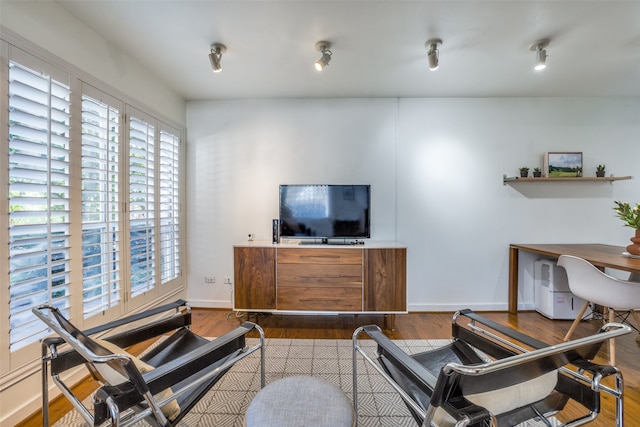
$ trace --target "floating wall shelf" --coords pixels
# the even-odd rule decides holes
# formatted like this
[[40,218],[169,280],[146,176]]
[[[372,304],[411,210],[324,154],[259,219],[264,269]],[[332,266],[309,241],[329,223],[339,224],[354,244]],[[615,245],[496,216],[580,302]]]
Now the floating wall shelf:
[[543,182],[545,183],[554,182],[556,183],[561,182],[608,182],[612,184],[613,181],[624,180],[628,180],[632,179],[632,176],[623,176],[617,177],[613,176],[605,177],[560,177],[556,178],[542,177],[529,177],[525,178],[517,177],[508,177],[507,175],[503,175],[503,185],[518,183]]

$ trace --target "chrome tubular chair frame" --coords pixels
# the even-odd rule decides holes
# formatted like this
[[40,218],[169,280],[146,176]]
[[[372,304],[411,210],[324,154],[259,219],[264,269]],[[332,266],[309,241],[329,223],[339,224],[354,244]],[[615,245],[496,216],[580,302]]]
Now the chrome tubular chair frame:
[[[628,326],[616,323],[605,324],[599,332],[590,336],[554,345],[549,345],[477,314],[467,309],[454,314],[452,321],[452,342],[446,346],[414,355],[408,355],[384,335],[380,328],[374,325],[360,327],[353,332],[353,399],[356,418],[358,411],[358,363],[366,363],[374,367],[400,396],[419,425],[428,426],[441,422],[458,427],[467,426],[511,426],[533,418],[542,419],[562,411],[569,400],[584,408],[576,418],[561,425],[574,427],[591,421],[599,415],[601,391],[616,398],[616,426],[623,427],[623,380],[621,372],[614,366],[597,364],[592,361],[601,346],[608,340],[632,332]],[[362,344],[364,336],[373,340],[377,349],[375,355],[368,354]],[[602,378],[613,376],[613,387],[601,384]]]
[[[185,301],[179,300],[175,302],[84,331],[78,330],[54,307],[44,305],[32,310],[57,335],[42,340],[42,396],[43,426],[49,426],[49,377],[89,425],[100,425],[107,421],[113,426],[127,426],[144,419],[154,426],[175,426],[234,364],[260,350],[261,388],[265,386],[265,360],[264,331],[257,325],[247,321],[225,335],[210,341],[191,332],[191,309]],[[84,364],[101,385],[93,396],[93,411],[86,407],[63,380],[64,374]],[[115,352],[104,345],[126,347],[161,337],[138,361],[123,350]],[[117,373],[124,383],[112,384],[105,379],[104,368]],[[251,347],[246,346],[246,335],[252,331],[258,331],[259,343]],[[172,419],[168,419],[162,408],[173,402],[178,406]],[[93,335],[111,334],[97,341]],[[148,368],[141,371],[136,362],[143,364]],[[123,326],[124,332],[112,333]]]

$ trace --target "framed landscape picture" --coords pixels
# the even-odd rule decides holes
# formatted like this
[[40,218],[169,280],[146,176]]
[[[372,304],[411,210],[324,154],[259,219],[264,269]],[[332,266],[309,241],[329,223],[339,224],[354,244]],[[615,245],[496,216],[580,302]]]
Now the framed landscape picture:
[[582,152],[549,152],[545,154],[544,163],[544,168],[545,172],[549,178],[573,177],[582,176],[582,161],[583,157]]

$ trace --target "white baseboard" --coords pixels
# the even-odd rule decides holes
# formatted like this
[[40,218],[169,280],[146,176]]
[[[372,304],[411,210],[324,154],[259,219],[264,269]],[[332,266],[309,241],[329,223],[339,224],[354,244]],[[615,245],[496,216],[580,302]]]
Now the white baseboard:
[[224,309],[233,310],[229,300],[187,300],[190,306],[196,308],[209,308]]
[[[475,311],[508,311],[508,304],[504,303],[485,303],[481,304],[408,304],[408,312],[453,312],[462,309],[468,308]],[[232,310],[229,300],[189,300],[189,304],[195,308],[211,308]],[[518,310],[534,310],[535,306],[533,302],[518,303]]]
[[[508,311],[508,304],[504,303],[487,303],[483,304],[408,304],[408,312],[454,312],[463,309],[470,309],[474,311]],[[534,310],[535,306],[533,302],[527,303],[518,303],[518,310]]]

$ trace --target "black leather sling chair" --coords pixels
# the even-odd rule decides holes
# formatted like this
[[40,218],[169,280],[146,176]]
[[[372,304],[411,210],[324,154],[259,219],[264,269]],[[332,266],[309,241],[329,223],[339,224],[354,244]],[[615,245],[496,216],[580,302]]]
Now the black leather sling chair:
[[[265,366],[264,333],[258,325],[246,322],[225,335],[210,341],[191,332],[191,309],[184,300],[177,301],[82,332],[68,321],[57,308],[45,305],[33,309],[34,314],[45,323],[56,335],[42,341],[42,362],[43,425],[48,426],[48,383],[49,371],[53,381],[89,424],[97,426],[109,421],[114,426],[128,426],[143,419],[153,426],[174,426],[191,410],[210,389],[233,365],[260,349],[261,387],[265,385]],[[83,364],[101,385],[93,396],[93,409],[88,409],[64,382],[63,375]],[[157,338],[139,359],[122,349]],[[250,331],[257,331],[260,339],[258,344],[249,348],[244,340]]]
[[[407,354],[386,337],[376,325],[360,327],[353,333],[353,385],[354,407],[357,414],[358,355],[375,368],[400,395],[418,424],[423,426],[458,427],[514,426],[527,420],[537,419],[547,426],[552,425],[548,418],[567,407],[567,402],[572,401],[572,421],[565,421],[554,426],[578,426],[592,421],[600,413],[600,393],[604,392],[615,397],[617,426],[623,427],[623,378],[615,366],[597,364],[592,361],[600,348],[608,340],[630,332],[630,327],[616,323],[605,324],[597,334],[555,345],[549,345],[485,318],[469,310],[463,310],[453,315],[451,344],[414,355]],[[373,340],[378,345],[374,355],[366,350],[365,341],[359,338],[361,334]],[[610,375],[613,385],[603,385],[602,380]]]

